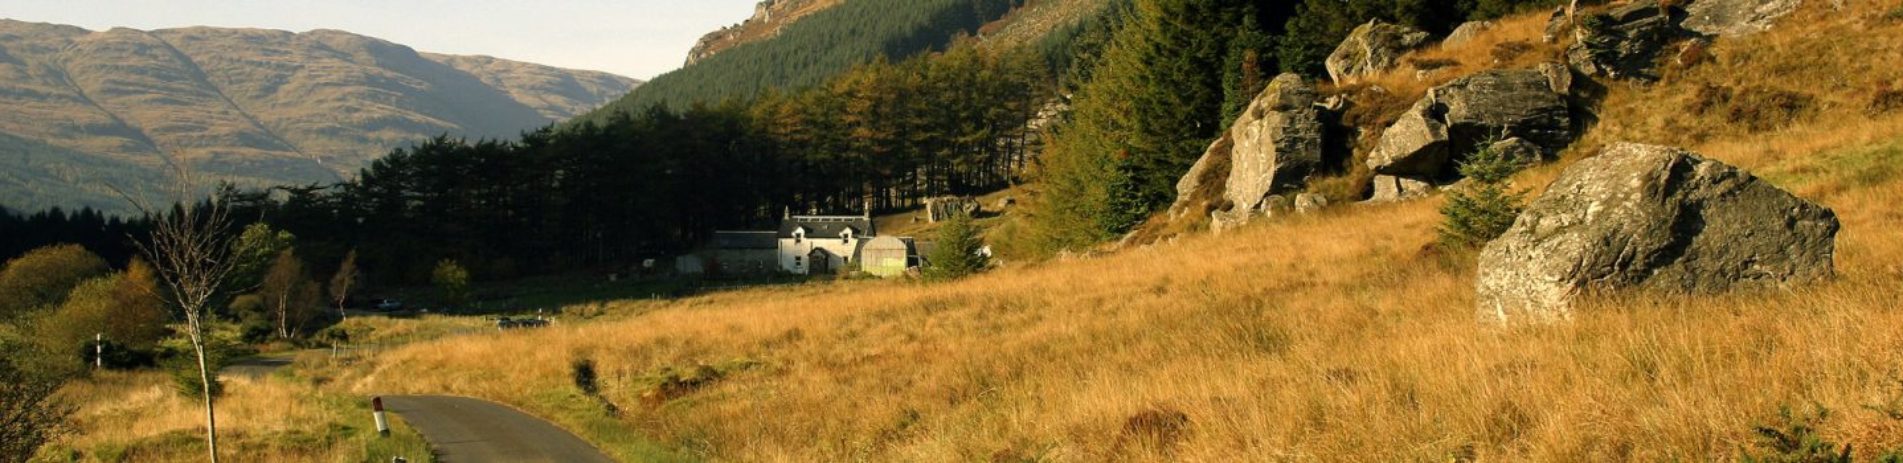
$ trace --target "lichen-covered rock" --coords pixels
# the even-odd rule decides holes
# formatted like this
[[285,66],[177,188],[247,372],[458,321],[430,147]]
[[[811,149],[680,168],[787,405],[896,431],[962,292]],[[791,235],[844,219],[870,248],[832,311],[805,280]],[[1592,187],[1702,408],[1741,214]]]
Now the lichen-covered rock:
[[1297,194],[1294,200],[1293,209],[1298,214],[1307,214],[1319,211],[1328,206],[1329,202],[1327,198],[1321,194],[1309,193]]
[[1553,80],[1538,70],[1505,70],[1485,72],[1465,77],[1433,89],[1384,132],[1368,159],[1368,166],[1378,174],[1429,180],[1453,179],[1457,161],[1484,143],[1503,137],[1517,137],[1533,143],[1549,153],[1563,149],[1576,137],[1569,105],[1564,96],[1555,92]]
[[1584,74],[1619,79],[1632,79],[1650,82],[1658,79],[1656,64],[1672,43],[1690,35],[1681,25],[1686,15],[1683,9],[1675,6],[1661,8],[1657,0],[1642,0],[1602,13],[1585,16],[1579,20],[1577,35],[1579,40],[1566,50],[1569,65]]
[[1548,79],[1549,87],[1554,93],[1563,96],[1569,96],[1573,94],[1574,88],[1574,75],[1571,69],[1560,63],[1544,63],[1534,68]]
[[1546,159],[1547,152],[1538,145],[1524,139],[1515,137],[1496,142],[1489,146],[1489,149],[1502,154],[1508,159],[1513,159],[1524,165],[1529,165]]
[[1749,288],[1783,288],[1828,277],[1833,273],[1834,238],[1840,226],[1831,210],[1796,197],[1740,169],[1675,148],[1634,144],[1618,144],[1569,168],[1516,221],[1512,228],[1485,248],[1479,260],[1477,317],[1485,322],[1539,322],[1568,318],[1574,298],[1583,292],[1608,289],[1641,288],[1691,293],[1710,293]]
[[1316,104],[1318,97],[1316,90],[1297,74],[1283,74],[1272,81],[1241,115],[1230,129],[1229,136],[1233,143],[1230,172],[1225,185],[1225,197],[1235,210],[1255,210],[1269,193],[1300,190],[1321,165],[1323,129],[1321,114]]
[[1387,175],[1437,176],[1449,159],[1448,147],[1449,136],[1443,110],[1430,89],[1429,94],[1409,109],[1384,131],[1366,161],[1368,166],[1377,173]]
[[1427,44],[1431,38],[1430,34],[1406,26],[1384,23],[1378,20],[1373,20],[1354,29],[1349,35],[1326,60],[1324,64],[1332,80],[1339,83],[1351,78],[1369,75],[1389,70],[1400,64],[1401,57],[1408,52]]
[[1799,0],[1699,0],[1686,7],[1687,18],[1682,22],[1685,28],[1702,34],[1716,36],[1742,36],[1766,31],[1779,19],[1794,12],[1803,2]]
[[1428,195],[1436,190],[1435,184],[1427,181],[1413,178],[1384,175],[1375,175],[1374,180],[1374,192],[1370,202],[1389,202],[1420,198]]
[[1176,186],[1177,196],[1168,213],[1171,221],[1183,220],[1190,215],[1203,215],[1216,208],[1217,204],[1223,197],[1221,189],[1226,181],[1229,165],[1229,158],[1233,143],[1226,134],[1217,139],[1191,167],[1179,181]]
[[1471,41],[1479,35],[1494,26],[1493,21],[1470,21],[1457,26],[1442,42],[1442,46],[1457,46]]

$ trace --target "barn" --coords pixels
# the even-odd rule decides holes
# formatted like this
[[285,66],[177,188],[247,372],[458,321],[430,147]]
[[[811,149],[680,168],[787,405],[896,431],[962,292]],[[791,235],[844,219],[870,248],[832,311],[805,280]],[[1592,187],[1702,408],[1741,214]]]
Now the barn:
[[881,236],[868,241],[860,250],[862,270],[871,275],[882,277],[895,277],[904,275],[907,269],[917,266],[917,252],[912,239],[889,236]]

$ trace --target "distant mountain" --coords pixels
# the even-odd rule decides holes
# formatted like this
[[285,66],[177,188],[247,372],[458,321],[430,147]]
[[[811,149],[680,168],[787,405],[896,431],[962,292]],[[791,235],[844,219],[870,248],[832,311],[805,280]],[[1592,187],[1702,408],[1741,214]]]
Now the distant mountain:
[[570,70],[485,57],[429,54],[379,39],[333,30],[304,32],[200,27],[146,31],[121,28],[98,32],[75,27],[0,19],[0,204],[16,210],[86,206],[123,211],[109,185],[135,190],[151,188],[175,162],[187,162],[196,171],[244,184],[265,185],[335,181],[392,150],[433,136],[506,137],[578,115],[617,99],[641,83],[633,79],[600,72]]

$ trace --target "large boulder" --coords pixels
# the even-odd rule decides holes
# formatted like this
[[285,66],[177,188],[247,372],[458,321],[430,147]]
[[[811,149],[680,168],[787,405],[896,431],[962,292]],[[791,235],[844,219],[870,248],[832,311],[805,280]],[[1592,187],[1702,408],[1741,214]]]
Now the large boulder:
[[1433,89],[1384,132],[1367,160],[1367,165],[1377,174],[1431,181],[1455,179],[1457,161],[1486,143],[1505,138],[1519,138],[1538,146],[1545,154],[1555,153],[1571,143],[1576,136],[1567,98],[1553,89],[1563,86],[1541,70],[1495,70],[1468,76]]
[[1690,37],[1690,33],[1681,27],[1687,13],[1677,6],[1661,7],[1657,0],[1641,0],[1605,12],[1582,17],[1575,33],[1578,39],[1567,51],[1568,63],[1583,74],[1618,79],[1630,79],[1648,82],[1658,80],[1657,63],[1673,42]]
[[1316,105],[1318,98],[1316,90],[1297,74],[1283,74],[1272,81],[1239,117],[1228,133],[1232,142],[1230,171],[1226,182],[1224,196],[1236,211],[1256,210],[1270,193],[1296,191],[1305,188],[1308,178],[1321,167],[1323,130],[1321,114]]
[[1643,288],[1697,294],[1752,288],[1780,288],[1828,277],[1833,273],[1834,238],[1840,226],[1831,210],[1796,197],[1740,169],[1675,148],[1635,144],[1618,144],[1567,169],[1516,221],[1510,230],[1487,246],[1480,256],[1477,286],[1478,317],[1485,322],[1551,321],[1568,317],[1574,296],[1593,290]]
[[1228,174],[1233,141],[1225,134],[1211,144],[1202,155],[1176,184],[1176,198],[1168,213],[1171,221],[1181,220],[1192,214],[1205,214],[1212,210],[1217,209],[1223,196],[1223,188]]
[[1758,33],[1769,29],[1775,21],[1793,12],[1802,4],[1802,0],[1699,0],[1686,7],[1687,16],[1682,27],[1702,34],[1714,36],[1740,36]]
[[1405,26],[1383,23],[1377,19],[1357,27],[1349,35],[1326,60],[1324,64],[1332,80],[1339,83],[1351,78],[1374,74],[1391,69],[1400,64],[1402,56],[1429,43],[1431,34]]

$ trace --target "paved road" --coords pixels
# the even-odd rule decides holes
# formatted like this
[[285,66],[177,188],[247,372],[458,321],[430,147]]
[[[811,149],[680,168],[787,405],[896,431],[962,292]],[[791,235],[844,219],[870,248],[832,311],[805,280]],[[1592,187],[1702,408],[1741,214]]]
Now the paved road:
[[506,406],[476,399],[441,396],[384,396],[386,410],[398,414],[423,435],[438,455],[437,461],[452,463],[518,462],[610,463],[614,461],[580,438],[543,420]]
[[293,361],[294,353],[269,356],[261,356],[244,359],[233,362],[218,372],[221,377],[242,376],[254,380],[266,377],[278,370],[290,365]]

